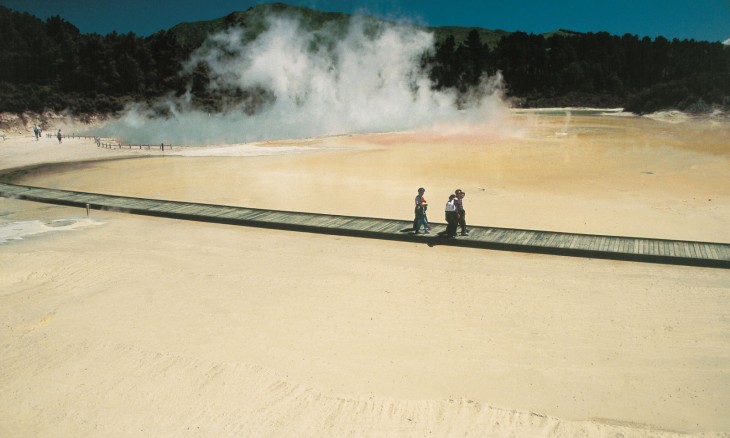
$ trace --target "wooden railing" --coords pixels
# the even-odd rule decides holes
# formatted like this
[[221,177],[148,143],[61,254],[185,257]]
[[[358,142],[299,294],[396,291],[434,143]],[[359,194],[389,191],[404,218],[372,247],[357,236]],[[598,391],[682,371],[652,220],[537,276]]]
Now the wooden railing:
[[141,150],[143,148],[149,149],[154,148],[158,148],[163,151],[167,148],[167,149],[172,150],[173,144],[166,144],[162,143],[158,144],[127,144],[114,140],[108,139],[104,140],[99,137],[94,137],[97,147],[110,148],[108,149],[119,148],[129,148],[127,149],[137,148]]

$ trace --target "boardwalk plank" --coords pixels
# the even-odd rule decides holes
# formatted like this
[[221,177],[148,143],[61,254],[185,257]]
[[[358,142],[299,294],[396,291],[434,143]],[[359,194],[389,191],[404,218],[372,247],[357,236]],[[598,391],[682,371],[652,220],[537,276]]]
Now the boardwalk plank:
[[510,231],[511,230],[502,230],[501,234],[500,232],[499,242],[504,244],[508,244],[509,242],[514,236]]
[[565,234],[563,237],[563,241],[561,244],[561,248],[568,248],[571,246],[573,239],[574,241],[575,236],[570,234]]
[[569,236],[563,233],[559,234],[558,239],[556,242],[555,246],[560,249],[565,248],[566,244],[568,240]]
[[650,239],[644,239],[645,241],[645,250],[647,255],[654,255],[657,253],[656,248],[656,244],[655,240],[648,238]]
[[613,237],[614,243],[612,252],[619,253],[623,253],[622,249],[625,244],[623,238],[619,237]]
[[533,244],[532,243],[538,234],[538,232],[529,230],[530,231],[526,231],[524,236],[523,239],[522,245],[528,246]]
[[259,217],[263,215],[266,211],[251,209],[245,210],[239,210],[226,214],[225,217],[240,220],[248,220],[250,221],[255,220]]
[[502,229],[497,229],[492,233],[490,234],[489,239],[490,242],[500,243],[502,239],[505,235],[505,231]]
[[521,240],[521,238],[522,232],[518,231],[508,232],[507,238],[504,241],[504,243],[509,244],[518,244]]
[[180,207],[180,206],[181,205],[176,202],[164,202],[166,203],[161,203],[151,208],[150,209],[150,210],[162,212],[170,212]]
[[715,260],[720,260],[723,258],[722,257],[719,250],[718,251],[718,246],[714,244],[708,244],[707,247],[708,247],[708,251],[710,254],[710,258],[714,259]]
[[699,246],[695,243],[689,243],[689,244],[691,247],[693,254],[693,256],[697,258],[702,258],[701,253],[699,249]]
[[519,231],[512,231],[507,233],[507,236],[503,243],[510,244],[514,244],[519,243],[520,239],[521,232]]
[[720,252],[720,255],[723,260],[730,260],[730,245],[726,245],[722,247],[717,247],[718,252]]
[[622,237],[621,239],[620,237],[620,243],[618,251],[619,252],[624,254],[628,252],[628,250],[630,243],[630,239],[627,239]]
[[694,252],[694,248],[692,246],[689,242],[682,242],[682,247],[684,251],[688,258],[689,257],[694,258],[695,256]]
[[527,240],[526,245],[533,246],[539,245],[538,241],[539,242],[540,242],[542,233],[541,233],[537,231],[533,231],[529,239]]
[[707,258],[705,253],[703,253],[702,248],[703,245],[698,243],[694,243],[692,244],[694,248],[698,258],[703,258],[703,259]]
[[531,243],[534,239],[537,233],[533,231],[530,231],[526,230],[522,235],[520,240],[520,244],[526,246],[531,244]]
[[655,254],[654,246],[654,242],[655,243],[653,239],[643,239],[645,242],[645,254],[650,255]]
[[594,238],[591,236],[581,235],[578,240],[576,238],[575,248],[583,250],[590,250],[591,248],[591,242]]
[[703,258],[707,259],[710,258],[709,250],[708,249],[708,245],[704,244],[698,244],[699,247]]
[[711,259],[716,260],[720,258],[715,250],[715,245],[711,243],[707,243],[706,246],[706,250],[708,254],[708,259]]
[[691,242],[686,242],[685,245],[688,250],[688,254],[689,253],[691,257],[696,258],[697,256],[695,248],[692,244]]
[[677,241],[673,241],[672,244],[673,251],[675,255],[675,257],[688,257],[688,255],[685,249],[685,245],[681,242]]
[[530,238],[530,233],[526,230],[517,230],[511,234],[515,236],[511,243],[514,245],[525,245]]
[[614,252],[611,248],[615,245],[616,241],[615,237],[609,236],[605,236],[606,242],[604,251],[609,252]]
[[597,241],[598,237],[594,235],[590,235],[587,240],[586,242],[587,248],[585,249],[590,250],[595,250],[595,244]]
[[547,238],[545,239],[544,246],[547,247],[551,247],[555,245],[553,245],[557,240],[559,235],[557,233],[547,232],[546,231]]
[[352,220],[349,218],[338,216],[329,216],[325,221],[321,222],[321,226],[325,227],[340,228],[344,228],[346,224],[347,224]]
[[486,230],[483,239],[488,242],[492,242],[496,241],[496,237],[501,231],[501,229],[492,228],[488,228],[490,229]]
[[673,242],[672,243],[671,241],[667,243],[667,247],[669,255],[669,256],[674,257],[675,257],[675,248]]
[[619,242],[617,238],[615,237],[608,237],[608,244],[606,250],[610,252],[616,252],[616,249]]
[[487,240],[488,242],[499,243],[504,235],[504,230],[500,229],[494,229],[489,235]]
[[648,254],[655,255],[659,254],[659,249],[657,245],[657,241],[653,239],[648,239],[649,243],[649,250]]
[[528,245],[532,246],[537,245],[540,240],[541,240],[543,233],[537,231],[533,231],[530,237],[526,243],[526,245]]
[[552,235],[552,233],[541,231],[540,233],[539,231],[539,236],[538,240],[536,240],[535,244],[542,246],[546,246],[547,245],[549,240]]
[[574,249],[578,248],[583,237],[577,234],[570,234],[571,238],[566,246],[567,249]]
[[687,242],[687,247],[688,247],[693,258],[700,258],[701,256],[698,250],[697,245],[691,242]]
[[514,244],[519,241],[520,232],[516,230],[507,230],[505,234],[506,234],[505,238],[502,243],[509,244]]
[[673,241],[670,244],[670,249],[672,257],[682,257],[683,253],[680,245],[679,242]]
[[[482,241],[482,238],[484,234],[484,232],[482,229],[473,227],[474,226],[470,226],[469,229],[469,237],[471,240]],[[436,231],[437,227],[434,227],[432,223],[432,231],[431,229],[432,234]]]
[[636,239],[631,238],[631,239],[626,238],[625,252],[628,254],[634,254],[636,251]]
[[679,258],[680,257],[690,257],[690,255],[687,248],[685,243],[677,241],[678,242],[674,242],[675,250]]
[[649,254],[649,246],[651,242],[645,239],[639,239],[639,254],[643,254],[645,255]]

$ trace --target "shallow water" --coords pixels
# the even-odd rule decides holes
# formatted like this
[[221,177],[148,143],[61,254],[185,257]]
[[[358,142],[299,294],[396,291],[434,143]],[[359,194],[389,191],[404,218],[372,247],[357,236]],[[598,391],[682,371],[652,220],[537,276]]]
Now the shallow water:
[[29,237],[52,232],[69,231],[95,225],[100,225],[103,223],[89,219],[59,219],[55,220],[32,220],[8,222],[0,222],[0,245],[13,241],[22,240]]

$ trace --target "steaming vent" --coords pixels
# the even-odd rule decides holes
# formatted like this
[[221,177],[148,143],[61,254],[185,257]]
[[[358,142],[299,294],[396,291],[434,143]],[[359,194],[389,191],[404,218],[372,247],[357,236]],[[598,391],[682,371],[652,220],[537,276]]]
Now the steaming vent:
[[[121,137],[132,143],[206,144],[239,143],[269,139],[300,138],[351,133],[400,131],[446,122],[482,123],[504,109],[501,76],[484,77],[478,87],[460,94],[452,90],[436,91],[422,64],[423,57],[434,50],[434,35],[409,25],[391,23],[355,16],[342,28],[331,23],[313,31],[305,27],[299,16],[275,14],[268,16],[264,31],[248,39],[244,29],[236,26],[209,37],[185,64],[183,73],[191,75],[194,79],[183,97],[174,96],[149,104],[129,105],[121,118],[109,123],[98,131],[98,135]],[[201,90],[218,97],[222,107],[215,113],[200,110],[195,101]]]

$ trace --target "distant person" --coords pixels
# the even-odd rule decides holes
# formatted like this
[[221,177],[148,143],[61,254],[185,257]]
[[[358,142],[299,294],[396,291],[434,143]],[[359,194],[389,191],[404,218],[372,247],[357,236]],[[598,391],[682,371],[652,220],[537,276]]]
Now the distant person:
[[455,192],[456,197],[455,200],[455,204],[457,211],[458,219],[458,223],[461,228],[461,235],[466,237],[469,233],[467,229],[465,217],[465,210],[463,204],[463,198],[465,197],[466,193],[460,189],[457,189]]
[[59,144],[63,143],[62,142],[63,135],[62,134],[61,129],[58,129],[57,136],[56,134]]
[[418,189],[418,194],[415,198],[415,216],[413,224],[413,227],[415,234],[418,234],[422,225],[424,229],[424,233],[428,234],[430,229],[427,218],[427,213],[426,213],[428,204],[426,200],[423,196],[425,192],[425,188],[422,187]]
[[35,126],[34,129],[34,133],[36,141],[39,141],[40,135],[40,128],[37,126]]
[[448,201],[445,206],[445,218],[447,222],[446,235],[449,238],[455,238],[457,233],[458,217],[457,209],[455,203],[456,195],[451,194]]

